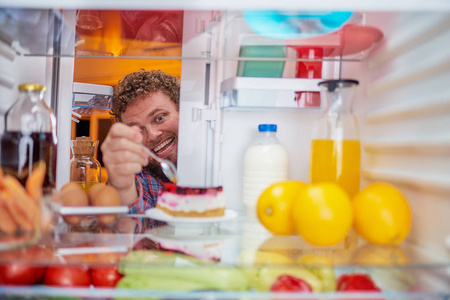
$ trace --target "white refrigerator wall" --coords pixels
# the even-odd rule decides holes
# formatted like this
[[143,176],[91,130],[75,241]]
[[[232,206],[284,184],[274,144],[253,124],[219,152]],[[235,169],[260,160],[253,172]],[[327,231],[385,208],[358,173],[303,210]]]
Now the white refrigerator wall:
[[[363,142],[362,185],[375,181],[391,182],[400,188],[408,198],[413,211],[413,225],[409,240],[442,255],[446,254],[445,240],[450,238],[450,139],[450,52],[442,49],[450,48],[450,13],[429,13],[423,12],[406,14],[393,19],[392,27],[385,30],[386,39],[370,57],[365,64],[365,92],[363,99],[357,103],[361,123]],[[381,29],[386,25],[383,15],[375,14],[367,18]]]
[[182,61],[180,96],[180,116],[178,142],[178,160],[177,169],[179,180],[178,184],[184,186],[204,187],[218,184],[217,175],[214,171],[217,167],[218,153],[216,145],[217,131],[220,128],[216,126],[220,118],[215,89],[219,81],[216,77],[221,73],[217,70],[221,67],[215,63],[211,63],[211,45],[217,44],[220,25],[218,12],[204,11],[188,11],[184,13],[183,52],[183,57],[202,57],[206,59],[186,59]]
[[[48,10],[23,11],[15,10],[11,10],[13,21],[9,22],[2,20],[5,31],[11,34],[23,34],[21,41],[13,40],[9,44],[0,39],[0,133],[4,132],[4,115],[17,99],[18,95],[18,85],[26,83],[35,83],[44,85],[48,88],[44,96],[47,105],[51,106],[52,70],[52,58],[43,56],[29,56],[18,54],[17,49],[26,53],[28,52],[39,51],[45,53],[47,45],[51,44],[49,37],[46,33],[52,30],[52,23],[48,21],[52,17]],[[31,26],[36,32],[29,30]],[[38,34],[40,39],[35,39]]]

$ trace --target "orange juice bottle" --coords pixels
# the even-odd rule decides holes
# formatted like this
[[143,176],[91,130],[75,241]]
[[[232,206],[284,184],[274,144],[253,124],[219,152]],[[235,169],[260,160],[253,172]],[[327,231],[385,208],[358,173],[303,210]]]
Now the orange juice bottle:
[[350,197],[352,197],[359,191],[360,183],[360,144],[359,140],[347,140],[339,141],[328,139],[317,139],[312,141],[311,153],[310,176],[310,182],[313,183],[326,182],[324,181],[334,182],[338,184],[346,190]]
[[315,125],[311,144],[310,183],[333,182],[338,184],[347,191],[348,195],[352,198],[359,191],[360,183],[360,144],[357,120],[352,111],[352,101],[354,96],[355,88],[359,81],[354,80],[344,80],[328,80],[319,83],[321,98],[321,105],[324,109],[322,114]]

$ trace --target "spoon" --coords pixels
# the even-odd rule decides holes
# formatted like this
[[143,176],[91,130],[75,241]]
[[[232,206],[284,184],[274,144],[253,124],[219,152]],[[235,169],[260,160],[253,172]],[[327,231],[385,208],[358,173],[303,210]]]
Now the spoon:
[[142,144],[139,145],[144,149],[146,153],[154,159],[159,162],[163,172],[170,181],[176,184],[177,182],[177,171],[175,165],[170,161],[162,158],[158,156],[152,151],[150,150]]

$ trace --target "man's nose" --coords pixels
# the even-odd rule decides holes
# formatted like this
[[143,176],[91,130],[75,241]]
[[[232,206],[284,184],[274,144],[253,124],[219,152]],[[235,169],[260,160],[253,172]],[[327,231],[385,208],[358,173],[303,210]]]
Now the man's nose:
[[156,140],[161,134],[162,133],[161,130],[159,130],[157,126],[148,125],[144,128],[146,128],[146,137],[148,142],[150,142]]

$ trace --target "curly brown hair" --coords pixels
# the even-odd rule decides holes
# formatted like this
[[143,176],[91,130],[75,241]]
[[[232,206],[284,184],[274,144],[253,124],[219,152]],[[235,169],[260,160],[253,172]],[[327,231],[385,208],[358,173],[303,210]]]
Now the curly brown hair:
[[138,99],[159,91],[160,91],[167,95],[175,104],[178,111],[179,108],[180,83],[177,77],[165,73],[160,70],[145,71],[143,68],[140,71],[131,73],[125,76],[114,88],[112,110],[111,114],[119,121],[122,120],[121,116],[129,105],[134,103]]

